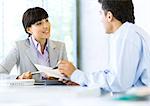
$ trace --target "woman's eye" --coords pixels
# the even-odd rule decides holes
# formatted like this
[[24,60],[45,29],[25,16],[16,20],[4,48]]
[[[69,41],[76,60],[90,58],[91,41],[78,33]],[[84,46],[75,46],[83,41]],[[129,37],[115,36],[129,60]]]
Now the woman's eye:
[[47,20],[46,18],[46,22],[49,22],[48,18]]
[[42,23],[41,22],[37,22],[36,25],[41,25]]

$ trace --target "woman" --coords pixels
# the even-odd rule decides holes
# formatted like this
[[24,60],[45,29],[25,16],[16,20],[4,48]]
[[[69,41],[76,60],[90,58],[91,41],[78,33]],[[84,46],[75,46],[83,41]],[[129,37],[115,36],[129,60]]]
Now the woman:
[[[18,41],[15,43],[15,47],[10,51],[6,58],[1,62],[0,67],[0,73],[7,73],[9,74],[14,65],[17,65],[18,70],[20,71],[20,75],[16,78],[21,79],[31,79],[32,77],[31,71],[32,72],[37,71],[36,66],[35,68],[34,64],[38,64],[46,66],[55,67],[57,63],[60,59],[66,60],[68,58],[67,57],[65,45],[66,44],[56,41],[49,40],[51,28],[51,25],[48,19],[48,15],[46,11],[43,8],[37,7],[33,8],[29,8],[23,15],[22,22],[25,30],[28,35],[28,38],[24,40]],[[36,78],[34,79],[39,78],[38,74],[33,77]]]

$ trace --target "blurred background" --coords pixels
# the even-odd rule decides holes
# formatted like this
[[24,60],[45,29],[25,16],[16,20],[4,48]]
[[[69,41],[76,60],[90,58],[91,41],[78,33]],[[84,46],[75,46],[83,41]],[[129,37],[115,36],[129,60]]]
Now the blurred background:
[[[49,19],[52,25],[51,39],[65,42],[69,61],[73,62],[76,66],[84,71],[97,71],[106,67],[107,67],[109,58],[108,55],[109,49],[108,44],[108,40],[107,36],[104,32],[103,28],[100,21],[99,8],[98,0],[0,0],[0,61],[4,58],[10,49],[13,43],[17,40],[21,40],[27,38],[28,35],[24,31],[22,23],[22,16],[25,11],[29,8],[37,6],[42,7],[47,11],[49,15]],[[149,3],[150,5],[150,0],[133,0],[134,5],[135,9],[135,20],[136,24],[143,28],[145,30],[150,34],[150,14],[149,12],[150,8]],[[12,73],[16,73],[15,67]]]

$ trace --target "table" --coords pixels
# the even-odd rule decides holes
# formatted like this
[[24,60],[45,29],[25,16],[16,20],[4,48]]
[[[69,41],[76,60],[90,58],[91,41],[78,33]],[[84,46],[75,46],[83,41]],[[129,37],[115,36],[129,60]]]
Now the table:
[[0,106],[113,106],[111,105],[118,106],[148,106],[150,105],[150,101],[138,102],[131,102],[113,101],[110,97],[106,97],[100,96],[100,94],[99,89],[95,88],[91,88],[76,86],[4,86],[0,86]]

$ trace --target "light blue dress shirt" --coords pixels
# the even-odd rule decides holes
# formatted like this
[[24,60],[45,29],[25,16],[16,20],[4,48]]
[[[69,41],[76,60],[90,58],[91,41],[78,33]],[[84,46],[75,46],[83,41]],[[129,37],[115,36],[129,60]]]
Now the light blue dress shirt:
[[71,79],[71,80],[76,82],[82,85],[99,87],[107,91],[112,92],[123,92],[132,87],[137,86],[150,86],[150,37],[147,33],[137,26],[128,22],[126,22],[115,32],[113,33],[109,39],[109,65],[107,69],[101,70],[97,72],[91,73],[86,73],[82,71],[78,70],[77,70],[72,74]]
[[[48,45],[47,43],[44,49],[44,53],[42,54],[41,50],[41,46],[40,46],[39,42],[37,42],[33,36],[30,36],[29,39],[30,43],[32,47],[36,52],[38,58],[37,59],[39,64],[42,65],[50,67],[48,66],[50,66],[50,62],[48,50]],[[43,73],[40,74],[40,79],[45,78],[46,78],[46,75]]]
[[32,46],[36,52],[38,59],[38,63],[40,63],[40,65],[49,66],[50,66],[50,62],[48,50],[48,44],[46,44],[43,55],[41,52],[41,47],[39,43],[39,42],[36,41],[32,35],[31,37],[29,37],[30,42]]

